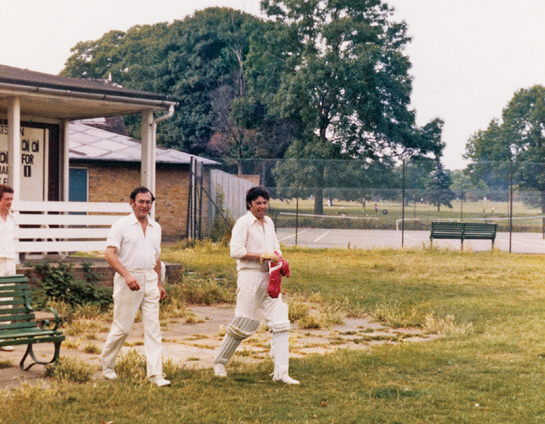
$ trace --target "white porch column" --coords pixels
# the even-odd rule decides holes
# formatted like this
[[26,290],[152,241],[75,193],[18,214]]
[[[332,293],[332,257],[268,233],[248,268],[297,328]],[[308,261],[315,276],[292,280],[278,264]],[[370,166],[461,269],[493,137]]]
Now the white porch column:
[[8,172],[8,183],[14,190],[14,201],[20,200],[21,188],[21,144],[20,121],[20,99],[17,97],[13,97],[8,100],[8,163],[9,167]]
[[[155,196],[155,183],[156,179],[155,175],[156,171],[156,153],[155,138],[153,132],[153,110],[142,110],[141,137],[141,185],[147,187]],[[151,214],[152,218],[154,218],[155,207],[153,208]]]
[[63,120],[61,128],[62,134],[61,147],[60,149],[62,153],[61,186],[61,201],[69,201],[69,126],[70,122],[67,120]]

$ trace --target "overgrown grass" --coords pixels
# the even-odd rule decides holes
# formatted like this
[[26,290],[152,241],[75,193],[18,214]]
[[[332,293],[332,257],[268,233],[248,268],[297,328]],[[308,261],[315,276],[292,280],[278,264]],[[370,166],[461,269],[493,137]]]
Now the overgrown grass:
[[[170,388],[159,388],[143,383],[132,365],[117,380],[83,384],[60,383],[38,391],[27,387],[1,393],[0,422],[19,423],[65,422],[92,423],[100,422],[131,423],[420,423],[529,423],[545,421],[543,386],[545,379],[545,288],[543,272],[545,260],[538,255],[517,255],[498,252],[475,253],[443,250],[310,250],[294,248],[283,250],[290,263],[293,276],[283,281],[285,298],[301,318],[313,311],[312,300],[352,315],[369,314],[392,325],[414,325],[443,336],[430,342],[386,344],[364,352],[345,350],[325,356],[316,355],[290,361],[290,374],[302,382],[300,387],[272,383],[270,375],[272,363],[266,360],[253,365],[236,358],[230,363],[228,379],[214,379],[211,370],[172,367],[167,376],[173,384]],[[184,263],[184,277],[220,279],[234,291],[235,271],[226,249],[207,246],[196,246],[191,249],[166,251],[165,260]],[[302,305],[305,300],[310,300],[306,310]]]
[[71,357],[60,357],[60,363],[47,366],[46,369],[45,375],[61,382],[67,383],[71,382],[78,383],[84,383],[91,380],[95,370],[93,367],[86,363]]

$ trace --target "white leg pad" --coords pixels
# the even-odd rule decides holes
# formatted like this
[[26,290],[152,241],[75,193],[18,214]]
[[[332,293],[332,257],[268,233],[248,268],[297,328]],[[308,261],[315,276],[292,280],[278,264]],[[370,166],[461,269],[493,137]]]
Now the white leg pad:
[[259,326],[260,321],[245,317],[236,317],[227,329],[227,333],[221,343],[217,354],[214,360],[214,363],[218,363],[226,365],[229,361],[242,340],[247,338],[254,334]]
[[280,381],[289,384],[300,384],[297,380],[292,379],[288,374],[289,370],[289,331],[291,327],[288,314],[288,305],[284,303],[280,303],[274,310],[274,319],[272,325],[271,356],[273,358],[274,364],[273,381]]
[[288,305],[284,303],[279,303],[275,308],[273,312],[272,333],[290,332],[291,326],[289,319],[288,310]]
[[289,332],[280,332],[272,334],[274,350],[274,364],[273,381],[280,381],[289,384],[299,384],[299,382],[289,377]]

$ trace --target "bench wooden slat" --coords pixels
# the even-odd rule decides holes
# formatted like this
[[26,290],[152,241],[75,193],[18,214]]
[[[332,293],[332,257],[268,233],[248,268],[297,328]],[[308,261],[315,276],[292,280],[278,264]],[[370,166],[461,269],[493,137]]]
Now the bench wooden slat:
[[[11,313],[23,313],[29,310],[25,306],[25,304],[17,304],[10,308],[9,307]],[[0,309],[0,315],[2,315],[2,309]],[[11,304],[9,305],[14,305],[12,304]],[[7,312],[5,313],[10,313],[8,312]],[[1,301],[0,303],[1,305]]]
[[[2,308],[0,308],[0,312],[2,309],[6,309],[5,306],[7,306],[11,308],[12,310],[12,307],[20,308],[21,307],[25,307],[25,310],[29,310],[26,307],[27,302],[25,301],[20,301],[18,302],[3,300],[1,301],[0,302],[0,306],[2,306]],[[30,303],[30,299],[28,299],[28,303]]]
[[10,339],[16,339],[34,337],[45,337],[63,335],[59,330],[42,330],[38,328],[38,330],[31,330],[15,332],[6,331],[5,333],[2,333],[3,340]]
[[31,314],[27,313],[23,314],[22,313],[8,314],[4,312],[6,310],[2,310],[0,314],[0,327],[2,324],[2,322],[7,321],[15,321],[19,322],[22,321],[35,322],[35,316],[32,312]]
[[28,295],[28,291],[31,287],[23,287],[9,286],[7,287],[3,287],[0,291],[0,297],[24,297]]
[[42,337],[38,337],[35,335],[31,335],[30,337],[18,339],[11,338],[7,338],[0,341],[0,346],[6,346],[30,344],[41,343],[56,342],[60,342],[64,341],[65,337],[61,334],[57,335],[54,335]]
[[[10,276],[6,276],[2,277],[1,283],[3,284],[12,283],[27,283],[28,281],[27,277],[23,275],[14,275]],[[25,284],[23,285],[27,285],[29,284]]]
[[0,292],[5,292],[21,290],[27,290],[30,286],[27,284],[22,284],[14,282],[15,283],[7,283],[3,282],[1,287],[0,288]]

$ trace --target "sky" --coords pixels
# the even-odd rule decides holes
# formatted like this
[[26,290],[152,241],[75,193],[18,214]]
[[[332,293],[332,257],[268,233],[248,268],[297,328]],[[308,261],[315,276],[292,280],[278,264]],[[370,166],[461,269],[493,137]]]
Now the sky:
[[[446,144],[442,161],[447,169],[462,169],[468,164],[462,157],[468,139],[479,130],[485,130],[492,119],[498,118],[517,90],[545,84],[545,2],[540,0],[388,0],[388,4],[396,8],[394,19],[406,21],[412,41],[405,50],[412,64],[413,90],[411,107],[416,111],[418,124],[423,125],[437,117],[444,120],[443,140]],[[196,10],[217,6],[229,7],[260,16],[259,0],[143,0],[0,0],[2,6],[2,23],[0,27],[0,64],[52,74],[58,74],[71,54],[69,50],[81,41],[96,40],[110,30],[127,31],[131,26],[173,21],[190,15]]]

